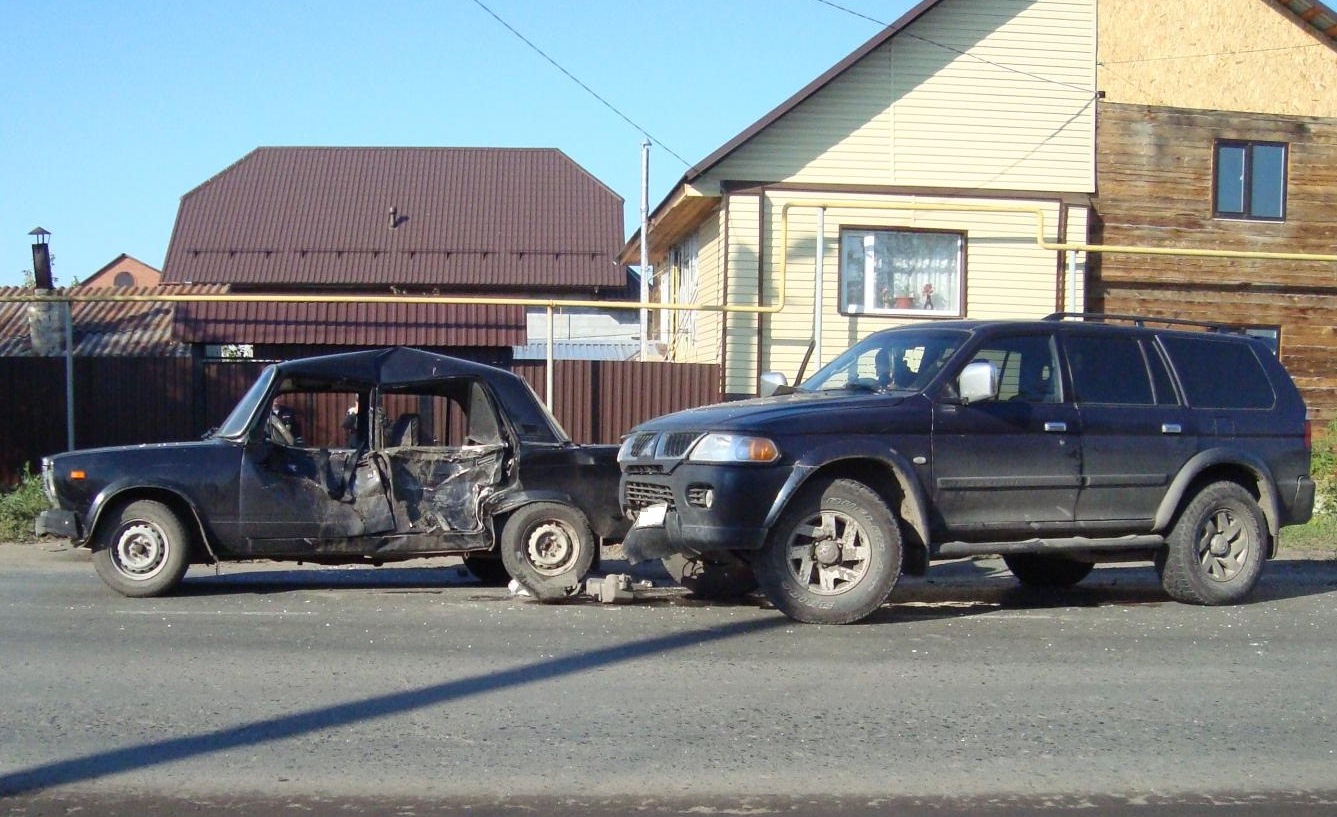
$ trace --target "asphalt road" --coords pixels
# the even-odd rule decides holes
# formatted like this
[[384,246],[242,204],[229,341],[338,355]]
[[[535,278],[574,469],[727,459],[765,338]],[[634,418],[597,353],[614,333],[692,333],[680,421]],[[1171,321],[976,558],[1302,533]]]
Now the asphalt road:
[[211,814],[288,810],[309,814],[545,813],[1024,814],[1057,809],[1093,814],[1334,814],[1337,805],[1337,562],[1288,559],[1270,564],[1252,604],[1228,608],[1194,608],[1167,601],[1150,568],[1101,567],[1079,587],[1057,595],[1021,591],[997,560],[936,565],[929,580],[905,580],[887,606],[865,624],[828,628],[794,624],[758,601],[733,605],[699,603],[659,586],[631,605],[542,605],[477,585],[447,560],[420,567],[338,569],[266,564],[191,570],[181,595],[149,600],[122,599],[101,585],[84,552],[54,549],[0,544],[0,814]]

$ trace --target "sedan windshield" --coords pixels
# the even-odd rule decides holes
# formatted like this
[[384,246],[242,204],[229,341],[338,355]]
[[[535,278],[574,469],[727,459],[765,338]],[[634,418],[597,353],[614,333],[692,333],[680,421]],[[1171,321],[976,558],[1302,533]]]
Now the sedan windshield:
[[220,427],[215,431],[213,436],[231,439],[240,438],[247,430],[251,420],[274,379],[276,368],[272,365],[265,368],[252,386],[240,400]]
[[967,338],[967,333],[955,330],[913,329],[898,329],[877,333],[854,345],[798,386],[803,391],[845,390],[877,392],[884,391],[916,392],[927,386]]

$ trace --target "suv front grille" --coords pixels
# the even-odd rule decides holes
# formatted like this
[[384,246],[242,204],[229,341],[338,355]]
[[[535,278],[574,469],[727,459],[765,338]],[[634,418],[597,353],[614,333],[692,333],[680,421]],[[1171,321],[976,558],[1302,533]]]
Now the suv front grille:
[[700,432],[690,431],[688,432],[644,432],[634,435],[625,449],[625,461],[674,460],[681,460],[701,436]]
[[681,459],[701,435],[696,432],[673,432],[665,434],[659,447],[658,456],[667,459]]
[[654,433],[641,433],[634,436],[627,450],[631,458],[638,459],[648,458],[654,456],[654,445],[658,435]]
[[625,487],[625,503],[628,508],[637,509],[657,504],[665,504],[671,511],[674,506],[672,490],[670,486],[650,483],[636,482],[626,482]]

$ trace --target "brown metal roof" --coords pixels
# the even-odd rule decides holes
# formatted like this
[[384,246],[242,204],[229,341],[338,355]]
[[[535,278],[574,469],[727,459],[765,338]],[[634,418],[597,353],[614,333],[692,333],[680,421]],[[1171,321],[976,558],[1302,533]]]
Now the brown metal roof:
[[1323,3],[1312,0],[1279,0],[1283,4],[1303,22],[1327,38],[1330,44],[1337,42],[1337,12]]
[[[84,357],[124,356],[129,357],[172,357],[190,355],[189,347],[172,336],[174,303],[148,300],[144,301],[76,301],[71,312],[75,356]],[[9,287],[0,289],[0,357],[33,356],[29,319],[29,303],[6,301],[6,298],[34,295],[32,288]],[[168,293],[176,295],[220,294],[224,289],[217,287],[175,287],[117,288],[114,296],[151,297]],[[55,294],[69,293],[87,295],[78,288],[68,290],[56,290]]]
[[209,302],[180,302],[175,309],[178,340],[215,344],[238,343],[261,344],[310,344],[364,346],[399,345],[439,347],[466,346],[514,346],[526,343],[526,319],[524,307],[465,304],[302,302]]
[[624,273],[614,261],[623,237],[623,199],[556,149],[271,147],[255,150],[183,197],[164,265],[164,283],[225,283],[253,288],[426,287],[480,291],[583,292],[626,285]]

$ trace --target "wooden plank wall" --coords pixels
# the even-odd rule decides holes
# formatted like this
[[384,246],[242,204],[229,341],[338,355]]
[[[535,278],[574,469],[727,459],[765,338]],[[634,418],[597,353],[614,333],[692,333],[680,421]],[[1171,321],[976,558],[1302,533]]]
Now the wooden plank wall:
[[[1091,241],[1100,244],[1337,255],[1337,119],[1268,115],[1100,103],[1097,132],[1098,192]],[[1337,262],[1207,258],[1096,253],[1090,262],[1089,295],[1092,310],[1204,320],[1251,326],[1273,326],[1281,328],[1281,358],[1300,387],[1315,419],[1327,423],[1337,415]],[[1217,138],[1283,142],[1290,146],[1286,220],[1278,223],[1212,217],[1212,162]]]

